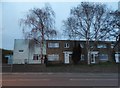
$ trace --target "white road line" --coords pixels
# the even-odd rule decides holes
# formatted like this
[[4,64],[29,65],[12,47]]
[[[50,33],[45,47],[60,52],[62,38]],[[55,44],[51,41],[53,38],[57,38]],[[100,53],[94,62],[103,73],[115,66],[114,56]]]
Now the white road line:
[[[118,79],[69,79],[67,80],[74,81],[118,81]],[[50,81],[52,79],[8,79],[6,80],[1,80],[4,81]]]
[[101,80],[106,81],[104,80],[109,81],[118,81],[118,79],[68,79],[71,81],[77,81],[84,80],[88,81],[86,80],[90,81],[91,80],[96,80],[94,81],[99,80],[97,81]]
[[17,79],[20,81],[49,81],[51,79]]
[[53,73],[19,73],[15,72],[17,73],[1,73],[7,75],[7,74],[10,75],[8,74],[19,75],[36,75],[39,74],[37,75],[41,74],[39,75],[48,74],[55,74]]
[[8,81],[49,81],[51,79],[11,79],[7,80],[3,80],[3,82]]
[[[28,74],[33,75],[31,74],[35,75],[38,74],[42,75],[46,74],[44,75],[48,74],[51,75],[55,74],[60,75],[62,74],[71,75],[76,73],[55,73],[49,72],[47,73],[43,72],[39,73],[41,72],[37,73],[31,72],[28,73],[24,72],[19,73],[19,72],[12,73],[8,72],[9,73],[2,73],[3,75],[6,74],[4,75],[10,74],[14,74],[15,75],[19,74],[30,75]],[[95,75],[98,76],[113,76],[113,75],[117,76],[119,74],[117,73],[113,73],[111,74],[97,74]],[[80,76],[85,76],[83,75],[88,76],[94,76],[95,74],[93,73],[87,73],[89,74],[83,73],[85,74],[81,73],[77,73],[78,74],[82,75]]]
[[12,82],[13,81],[18,81],[15,79],[12,79],[8,80],[2,80],[2,82],[8,81],[6,82],[10,81]]

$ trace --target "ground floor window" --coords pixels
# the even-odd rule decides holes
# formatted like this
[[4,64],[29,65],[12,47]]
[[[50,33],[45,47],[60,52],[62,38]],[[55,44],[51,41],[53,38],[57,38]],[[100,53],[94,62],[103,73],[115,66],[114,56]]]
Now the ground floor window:
[[39,58],[39,54],[34,54],[33,56],[33,60],[38,60]]
[[84,61],[84,56],[85,55],[81,54],[81,61]]
[[49,54],[48,57],[48,61],[59,61],[59,54]]
[[99,58],[100,60],[104,60],[107,61],[108,59],[108,54],[99,54]]

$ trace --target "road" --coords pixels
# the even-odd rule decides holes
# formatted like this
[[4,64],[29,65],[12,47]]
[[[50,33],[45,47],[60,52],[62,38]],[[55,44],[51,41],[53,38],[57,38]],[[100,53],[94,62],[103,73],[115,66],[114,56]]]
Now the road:
[[3,73],[2,76],[2,86],[22,86],[20,85],[25,86],[110,86],[108,87],[113,86],[118,86],[118,77],[117,73]]

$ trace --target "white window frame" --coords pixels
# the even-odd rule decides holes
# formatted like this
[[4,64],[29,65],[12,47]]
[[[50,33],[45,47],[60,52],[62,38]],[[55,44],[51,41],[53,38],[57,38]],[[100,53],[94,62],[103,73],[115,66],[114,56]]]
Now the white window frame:
[[98,43],[97,48],[107,48],[107,45],[105,44],[99,44]]
[[84,61],[85,60],[84,55],[85,54],[81,54],[81,61]]
[[19,50],[19,53],[23,53],[25,51],[23,50]]
[[69,48],[70,46],[70,44],[69,43],[65,43],[64,46],[64,48]]
[[59,48],[59,43],[55,42],[56,43],[48,43],[48,48]]
[[59,61],[59,54],[48,54],[48,61]]
[[[104,61],[108,61],[108,56],[108,54],[99,54],[99,60]],[[107,58],[105,59],[101,59],[100,56],[105,57],[106,55]]]

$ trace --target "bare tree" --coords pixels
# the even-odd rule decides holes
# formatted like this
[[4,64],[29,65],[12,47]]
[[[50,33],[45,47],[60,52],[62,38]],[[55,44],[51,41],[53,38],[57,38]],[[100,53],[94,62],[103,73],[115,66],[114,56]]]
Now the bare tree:
[[114,20],[110,23],[112,23],[114,27],[120,29],[120,11],[116,10],[116,11],[111,12],[111,14],[114,18]]
[[113,29],[114,28],[119,31],[116,33],[116,41],[118,41],[119,40],[120,42],[120,11],[116,10],[117,11],[112,11],[111,14],[112,15],[114,19],[111,21],[111,25],[113,25]]
[[64,36],[68,36],[70,40],[74,40],[79,39],[78,32],[78,30],[76,26],[77,23],[75,22],[77,22],[75,18],[71,16],[72,17],[70,17],[65,21],[63,21],[65,29],[64,31],[63,29],[63,34]]
[[114,49],[116,49],[118,53],[120,50],[119,46],[120,48],[120,11],[118,10],[115,11],[111,12],[111,14],[114,18],[112,22],[111,21],[111,25],[113,25],[113,27],[117,30],[119,31],[116,33],[116,43],[114,47]]
[[48,4],[47,3],[45,7],[40,9],[41,8],[36,8],[29,10],[29,11],[25,18],[21,19],[20,22],[20,26],[22,27],[23,31],[23,33],[26,39],[31,39],[35,40],[39,45],[40,43],[41,49],[41,54],[43,57],[43,42],[50,37],[54,37],[58,34],[57,33],[55,29],[55,14],[50,5]]
[[90,41],[94,41],[94,44],[98,43],[96,42],[98,41],[110,39],[113,39],[115,36],[115,34],[117,31],[113,29],[113,28],[110,24],[113,19],[113,18],[110,14],[110,9],[109,11],[106,7],[106,5],[97,3],[96,5],[96,3],[82,2],[81,4],[76,7],[72,8],[70,14],[70,18],[69,16],[65,22],[64,20],[64,25],[65,29],[63,30],[66,35],[70,38],[75,38],[75,37],[80,40],[82,39],[86,40],[86,51],[88,60],[88,64],[90,64],[90,52],[91,50],[90,45]]

